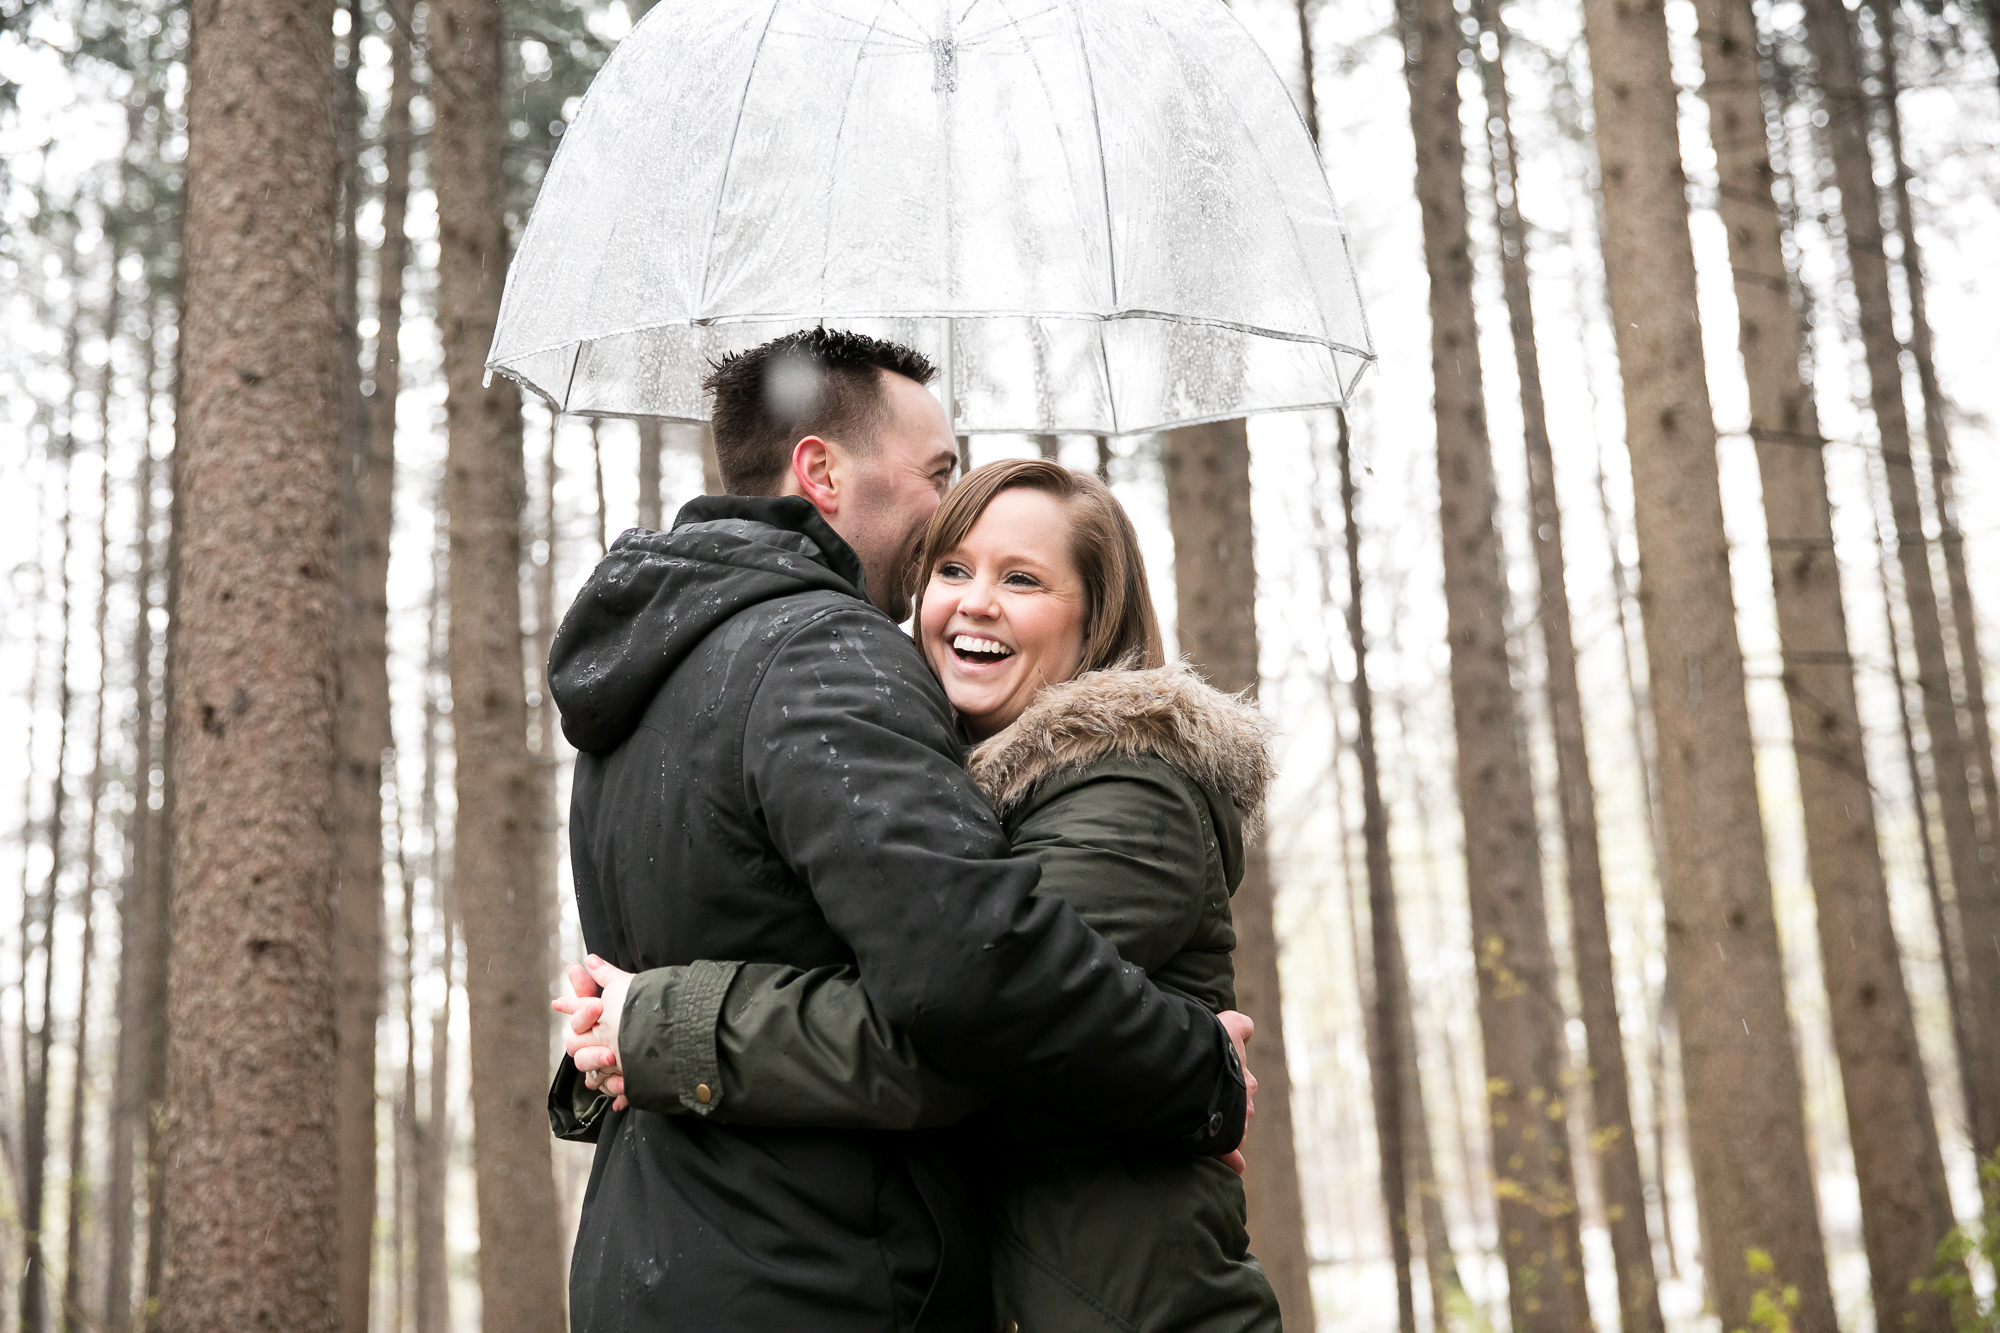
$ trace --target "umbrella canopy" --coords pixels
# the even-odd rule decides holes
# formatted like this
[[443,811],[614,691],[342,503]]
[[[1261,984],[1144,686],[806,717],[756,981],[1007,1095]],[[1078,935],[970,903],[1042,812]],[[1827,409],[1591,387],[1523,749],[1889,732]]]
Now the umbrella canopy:
[[852,327],[917,346],[939,363],[955,431],[1128,433],[1260,412],[1341,404],[1372,355],[1345,230],[1314,147],[1279,75],[1221,0],[662,0],[615,50],[562,139],[509,272],[489,370],[511,376],[567,413],[705,420],[699,380],[711,358],[810,324]]

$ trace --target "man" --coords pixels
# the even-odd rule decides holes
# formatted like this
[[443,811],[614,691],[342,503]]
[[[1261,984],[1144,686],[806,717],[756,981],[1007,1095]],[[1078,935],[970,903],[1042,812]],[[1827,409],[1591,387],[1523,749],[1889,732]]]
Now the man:
[[687,1114],[593,1108],[579,1121],[575,1067],[566,1061],[550,1097],[553,1117],[598,1145],[572,1265],[571,1314],[577,1330],[987,1330],[984,1255],[950,1160],[931,1135],[727,1126],[705,1118],[730,1096],[716,1071],[714,1028],[735,970],[703,959],[743,959],[808,968],[854,963],[875,1010],[940,1068],[1173,1153],[1224,1154],[1242,1137],[1244,1078],[1228,1032],[1198,1004],[1158,992],[1058,900],[1035,897],[1036,866],[1011,857],[1000,827],[960,766],[962,747],[942,692],[898,623],[907,615],[916,543],[952,476],[957,453],[923,356],[858,334],[809,329],[723,361],[710,378],[717,458],[731,495],[692,501],[669,534],[632,531],[621,536],[568,613],[551,656],[551,687],[578,757],[570,830],[585,945],[627,972],[690,964],[657,1033]]

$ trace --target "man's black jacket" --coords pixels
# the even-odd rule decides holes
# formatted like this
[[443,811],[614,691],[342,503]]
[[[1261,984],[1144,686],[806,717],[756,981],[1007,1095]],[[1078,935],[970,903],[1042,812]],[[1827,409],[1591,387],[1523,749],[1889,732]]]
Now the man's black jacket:
[[[865,599],[859,560],[805,500],[709,496],[686,506],[671,533],[627,531],[595,571],[557,634],[549,674],[566,735],[579,748],[571,818],[574,876],[586,947],[630,971],[716,958],[812,967],[853,962],[879,1012],[945,1069],[1173,1153],[1205,1154],[1234,1147],[1244,1126],[1243,1085],[1224,1031],[1202,1007],[1158,991],[1058,899],[1035,897],[1036,865],[1012,857],[1000,825],[961,768],[962,747],[945,697],[908,636]],[[580,1333],[701,1327],[705,1332],[987,1330],[984,1256],[949,1158],[929,1135],[751,1128],[708,1122],[698,1105],[682,1116],[632,1110],[603,1118],[572,1269],[571,1322]],[[709,1050],[726,974],[704,1010],[676,1014],[675,1049]]]

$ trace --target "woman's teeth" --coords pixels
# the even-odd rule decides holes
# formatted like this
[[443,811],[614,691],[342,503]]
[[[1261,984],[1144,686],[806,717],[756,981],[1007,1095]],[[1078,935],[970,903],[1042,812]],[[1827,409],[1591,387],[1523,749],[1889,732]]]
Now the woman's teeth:
[[991,658],[996,660],[1013,655],[1014,650],[992,640],[961,634],[954,638],[953,647],[956,652],[969,656]]

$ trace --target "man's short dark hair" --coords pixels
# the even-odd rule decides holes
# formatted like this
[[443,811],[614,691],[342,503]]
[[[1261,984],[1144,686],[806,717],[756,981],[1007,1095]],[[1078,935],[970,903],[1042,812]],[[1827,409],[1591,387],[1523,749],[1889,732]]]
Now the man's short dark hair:
[[754,348],[716,360],[701,386],[713,395],[712,424],[717,460],[724,489],[733,494],[762,495],[777,493],[789,469],[794,446],[803,436],[818,435],[858,451],[870,450],[889,413],[880,372],[894,373],[926,386],[937,372],[927,357],[909,347],[850,331],[816,327],[787,334]]

